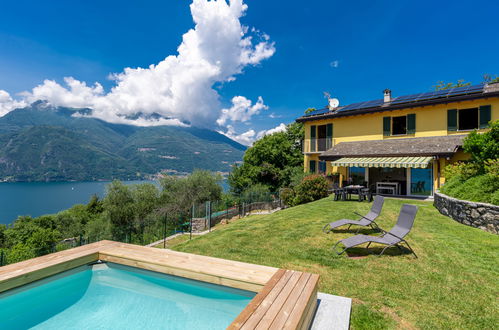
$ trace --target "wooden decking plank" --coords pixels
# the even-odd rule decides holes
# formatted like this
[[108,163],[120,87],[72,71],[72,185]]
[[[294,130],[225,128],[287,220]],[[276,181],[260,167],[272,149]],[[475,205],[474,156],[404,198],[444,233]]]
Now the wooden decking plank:
[[241,328],[247,330],[251,329],[255,329],[255,328],[263,317],[268,309],[272,304],[278,296],[279,294],[286,285],[294,272],[287,270],[284,276],[280,279],[269,293],[258,307],[246,322]]
[[100,259],[107,261],[134,267],[158,272],[192,279],[236,288],[256,292],[260,291],[264,285],[259,283],[242,281],[240,278],[234,278],[219,276],[215,274],[204,273],[200,273],[194,270],[182,267],[178,268],[172,265],[157,263],[152,263],[148,261],[143,261],[102,254],[100,254]]
[[102,247],[115,245],[115,242],[107,241],[101,241],[96,243],[58,252],[28,260],[6,266],[0,267],[0,292],[1,292],[59,273],[85,264],[97,260],[98,256],[98,252]]
[[304,274],[301,272],[294,271],[290,279],[273,302],[269,307],[255,329],[264,330],[268,329],[278,315],[284,304],[288,299],[289,295],[293,292],[300,279]]
[[[228,260],[210,257],[192,255],[185,253],[174,253],[174,251],[168,250],[163,250],[155,251],[158,249],[145,247],[138,247],[139,249],[129,245],[127,246],[121,246],[111,249],[113,251],[119,251],[121,250],[136,254],[143,254],[150,255],[153,250],[155,258],[161,257],[173,260],[187,262],[196,262],[206,264],[216,265],[222,267],[229,268],[233,270],[237,270],[242,268],[254,273],[263,273],[274,274],[278,269],[273,267],[263,266]],[[104,249],[100,252],[106,253],[108,251]]]
[[297,302],[300,298],[312,274],[308,273],[304,273],[295,287],[293,291],[284,304],[283,304],[278,316],[274,320],[270,327],[268,328],[272,329],[282,329],[284,326],[293,309]]
[[246,307],[231,324],[227,329],[232,330],[240,329],[243,325],[249,318],[259,306],[261,303],[274,287],[286,272],[284,269],[279,269],[267,283],[264,287],[250,302]]
[[201,260],[204,262],[211,262],[215,264],[225,265],[229,265],[235,267],[249,267],[256,271],[271,272],[273,275],[278,269],[278,268],[267,266],[251,264],[240,261],[236,261],[212,257],[199,255],[184,252],[180,252],[171,250],[159,249],[142,246],[123,243],[120,243],[118,247],[126,249],[131,249],[137,252],[142,251],[149,254],[152,248],[158,255],[163,255],[171,258],[176,257],[186,260],[193,260],[191,261]]
[[291,312],[284,326],[285,329],[300,329],[301,325],[304,323],[305,313],[310,304],[316,303],[317,296],[316,298],[317,284],[319,279],[319,275],[313,274],[312,275],[307,282],[307,283],[302,293],[295,306]]
[[[230,267],[236,270],[242,268],[250,270],[252,272],[261,272],[273,274],[279,269],[267,266],[250,264],[242,262],[223,259],[186,253],[169,250],[158,249],[121,243],[118,247],[120,249],[124,249],[138,253],[142,252],[150,254],[153,249],[156,256],[160,255],[169,259],[184,260],[191,262],[198,262],[214,264],[224,267]],[[102,252],[106,252],[106,250],[102,250]]]
[[[215,264],[199,259],[191,260],[174,256],[159,256],[152,250],[139,252],[133,251],[133,249],[114,248],[101,251],[99,255],[106,256],[112,256],[124,259],[134,260],[172,267],[178,269],[185,269],[203,274],[211,275],[220,277],[236,279],[245,282],[257,283],[263,286],[270,279],[277,269],[268,268],[265,273],[256,271],[250,267],[252,265],[245,264],[237,268],[229,264]],[[106,257],[101,258],[106,260]]]

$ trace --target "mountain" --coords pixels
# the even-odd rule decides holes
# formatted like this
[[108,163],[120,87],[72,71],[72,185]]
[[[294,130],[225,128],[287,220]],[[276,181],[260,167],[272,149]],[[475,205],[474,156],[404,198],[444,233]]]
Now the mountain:
[[165,126],[145,127],[109,123],[95,118],[85,117],[92,110],[50,106],[47,102],[39,101],[27,107],[14,110],[0,118],[0,181],[46,181],[136,179],[148,178],[161,172],[184,174],[199,168],[215,171],[228,172],[232,164],[241,160],[246,147],[214,131],[202,128]]

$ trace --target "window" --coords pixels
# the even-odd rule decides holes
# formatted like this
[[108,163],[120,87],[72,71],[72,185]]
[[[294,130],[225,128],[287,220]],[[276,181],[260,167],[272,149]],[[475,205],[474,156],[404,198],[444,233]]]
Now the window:
[[348,181],[352,184],[357,185],[364,185],[366,180],[365,173],[365,168],[357,167],[350,167],[349,170],[349,177]]
[[432,168],[410,168],[411,173],[410,176],[411,180],[410,187],[411,191],[411,195],[419,195],[428,196],[433,194],[433,180]]
[[315,173],[316,171],[316,161],[314,160],[310,160],[309,163],[309,172],[311,173]]
[[403,135],[407,134],[407,117],[405,116],[399,116],[397,117],[392,117],[392,135]]
[[459,130],[470,130],[478,128],[478,108],[472,108],[468,109],[464,109],[458,110],[458,126]]
[[325,151],[331,148],[332,146],[333,124],[327,124],[325,125],[320,125],[316,126],[316,125],[311,126],[310,131],[310,152]]
[[416,114],[409,114],[405,116],[387,117],[383,117],[383,136],[400,135],[415,134],[416,130]]
[[326,173],[326,161],[319,161],[318,172],[321,173]]
[[485,105],[478,108],[456,109],[449,109],[447,113],[448,125],[448,131],[469,130],[475,129],[484,128],[488,127],[488,123],[491,119],[491,105]]

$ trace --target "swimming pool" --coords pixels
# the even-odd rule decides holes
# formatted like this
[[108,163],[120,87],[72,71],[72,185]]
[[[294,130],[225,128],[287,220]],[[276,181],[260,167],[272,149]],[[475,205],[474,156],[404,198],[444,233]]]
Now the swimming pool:
[[159,273],[111,263],[82,266],[0,294],[0,323],[2,329],[153,329],[225,329],[247,305],[256,293]]

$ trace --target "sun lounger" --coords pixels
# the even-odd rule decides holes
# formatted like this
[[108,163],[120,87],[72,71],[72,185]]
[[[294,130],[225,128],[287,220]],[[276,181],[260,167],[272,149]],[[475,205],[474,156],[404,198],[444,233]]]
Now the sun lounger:
[[353,212],[362,218],[358,220],[343,219],[327,224],[323,227],[323,232],[328,233],[334,229],[345,225],[349,225],[348,230],[352,225],[363,226],[369,226],[374,229],[379,229],[378,225],[376,224],[375,219],[380,215],[384,202],[384,196],[377,195],[374,200],[372,207],[368,214],[364,216],[359,214],[355,212]]
[[[401,244],[404,242],[417,259],[417,255],[404,238],[412,229],[417,211],[417,206],[414,205],[404,204],[401,209],[397,222],[393,228],[388,232],[381,229],[384,233],[380,236],[357,235],[341,240],[333,246],[333,250],[339,255],[346,251],[347,249],[364,243],[368,243],[367,248],[369,247],[372,242],[380,244],[387,245],[381,252],[379,255],[382,255],[388,247],[396,246],[401,250]],[[346,247],[340,252],[336,251],[336,246],[341,243]]]

